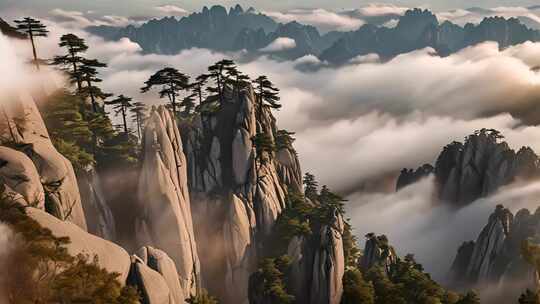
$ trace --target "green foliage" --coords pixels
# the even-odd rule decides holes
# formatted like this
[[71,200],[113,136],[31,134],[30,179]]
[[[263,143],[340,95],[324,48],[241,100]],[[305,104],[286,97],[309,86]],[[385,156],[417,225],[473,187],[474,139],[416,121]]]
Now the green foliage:
[[356,238],[352,232],[352,227],[349,222],[345,221],[344,232],[342,236],[343,241],[344,255],[346,266],[353,267],[357,266],[361,255],[361,251],[358,247]]
[[167,97],[171,104],[174,115],[176,115],[178,103],[177,100],[180,95],[180,91],[187,90],[190,88],[189,83],[189,76],[182,73],[176,69],[171,67],[167,67],[163,69],[158,71],[154,74],[145,82],[145,86],[141,88],[141,92],[145,93],[151,90],[152,88],[157,87],[159,88],[159,97],[163,98]]
[[73,164],[75,168],[81,169],[86,167],[95,163],[94,157],[91,152],[93,132],[90,129],[89,123],[83,116],[80,109],[84,106],[79,98],[65,90],[59,90],[50,97],[48,102],[42,110],[44,120],[47,127],[53,143],[59,152],[67,158]]
[[290,132],[286,130],[278,130],[276,136],[275,135],[276,143],[276,148],[278,151],[284,149],[289,149],[294,151],[293,146],[295,139],[292,135],[296,134],[294,132]]
[[218,304],[218,301],[213,297],[209,295],[207,291],[203,289],[203,290],[200,291],[198,295],[191,295],[190,298],[186,299],[187,304]]
[[271,158],[276,150],[275,144],[271,138],[267,135],[263,133],[259,133],[251,138],[253,147],[256,149],[257,159],[261,164],[265,164],[269,158]]
[[341,301],[341,304],[375,304],[375,294],[373,285],[369,282],[365,281],[362,274],[358,269],[354,268],[347,268],[344,274],[343,279],[343,293]]
[[66,54],[57,56],[54,57],[52,64],[60,67],[68,74],[71,81],[77,84],[77,89],[80,90],[82,89],[82,74],[80,70],[80,65],[82,65],[85,58],[80,55],[88,50],[88,47],[83,39],[72,33],[61,36],[59,46],[66,49]]
[[318,197],[319,186],[314,175],[308,172],[306,172],[303,179],[305,197],[309,198],[310,200],[315,201]]
[[528,289],[527,289],[525,293],[521,295],[518,301],[519,304],[540,304],[540,300],[539,296],[537,292],[534,292]]
[[279,89],[275,87],[273,83],[265,76],[260,76],[256,79],[252,81],[254,85],[258,103],[260,108],[259,111],[262,111],[262,107],[269,107],[267,108],[278,109],[282,106],[278,103],[280,99],[279,95]]
[[480,304],[480,300],[477,294],[473,291],[469,291],[469,292],[461,297],[455,304]]
[[70,255],[66,247],[70,243],[69,238],[54,236],[50,230],[41,226],[38,222],[27,216],[24,207],[16,202],[12,196],[7,193],[4,185],[0,183],[0,221],[8,225],[18,236],[9,252],[4,271],[10,275],[10,279],[6,284],[3,289],[11,303],[23,304],[38,303],[91,303],[134,304],[138,303],[137,293],[129,287],[122,287],[117,280],[120,274],[108,272],[97,264],[97,260],[89,261],[88,257],[80,255],[75,257]]
[[121,115],[123,122],[122,126],[123,126],[124,135],[129,135],[129,131],[127,123],[127,118],[128,110],[132,108],[134,106],[132,103],[132,98],[127,97],[123,95],[119,95],[118,97],[113,100],[106,102],[105,103],[105,104],[110,105],[112,105],[115,112],[115,116]]
[[220,104],[223,104],[225,101],[225,91],[226,85],[229,81],[229,76],[225,73],[236,67],[233,60],[224,59],[207,68],[208,70],[208,79],[211,79],[215,85],[215,87],[207,87],[207,91],[214,96],[216,96]]
[[277,258],[267,258],[261,261],[258,270],[254,273],[252,278],[253,286],[253,290],[257,295],[261,295],[271,303],[276,304],[288,304],[293,303],[295,297],[288,293],[285,282],[285,273],[290,264],[290,259],[286,256],[281,256]]

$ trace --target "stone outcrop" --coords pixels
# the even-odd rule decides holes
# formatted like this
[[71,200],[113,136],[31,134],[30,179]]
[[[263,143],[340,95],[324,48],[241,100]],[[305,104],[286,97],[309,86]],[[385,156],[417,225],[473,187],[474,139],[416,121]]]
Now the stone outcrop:
[[344,224],[343,219],[340,214],[335,213],[333,224],[322,226],[318,232],[308,238],[302,237],[294,237],[289,244],[287,255],[291,257],[292,261],[290,268],[289,281],[289,287],[297,303],[328,304],[336,304],[340,303],[343,290],[342,280],[345,268],[343,241],[342,237],[344,230]]
[[186,298],[195,293],[200,286],[200,267],[191,214],[190,199],[187,182],[187,164],[183,150],[181,138],[176,124],[168,110],[161,106],[153,111],[145,126],[143,148],[143,160],[139,183],[139,201],[135,207],[137,211],[135,227],[135,236],[138,246],[154,246],[161,249],[169,255],[176,265],[181,287],[181,297]]
[[[497,130],[482,129],[467,137],[464,143],[454,142],[444,147],[435,164],[434,173],[439,197],[442,201],[450,203],[456,206],[463,206],[483,197],[493,194],[501,187],[518,180],[536,178],[540,176],[540,159],[530,147],[523,147],[517,152],[511,149],[506,142],[502,141],[502,137]],[[407,168],[398,181],[398,187],[404,185],[415,172],[422,172],[426,165],[410,174],[411,170]]]
[[[74,169],[70,162],[55,149],[39,112],[32,100],[26,100],[12,103],[2,109],[3,121],[0,127],[0,137],[5,144],[25,154],[32,162],[37,172],[45,194],[45,209],[60,219],[73,222],[86,231],[87,226]],[[25,161],[26,168],[30,164]],[[38,184],[31,186],[39,188]]]
[[136,287],[141,296],[142,304],[174,304],[179,303],[174,300],[171,294],[168,286],[164,278],[156,271],[147,266],[141,259],[136,256],[132,256],[131,259],[132,263],[127,283],[131,286]]
[[374,233],[370,233],[366,235],[366,242],[362,257],[361,256],[360,265],[361,269],[366,271],[375,266],[383,266],[387,273],[390,273],[391,268],[397,261],[398,257],[393,247],[389,245],[387,237],[383,235],[377,237]]
[[528,288],[535,288],[538,284],[538,277],[533,267],[525,262],[521,256],[521,243],[528,238],[537,239],[540,228],[540,214],[538,210],[534,215],[525,209],[520,210],[515,216],[501,205],[498,205],[495,210],[490,216],[487,225],[483,228],[476,241],[467,242],[460,247],[450,271],[450,278],[455,286],[469,288],[490,284],[496,286],[497,292],[506,293],[515,291],[520,292]]
[[435,168],[429,164],[425,164],[416,170],[404,168],[400,173],[398,178],[396,188],[396,192],[410,185],[415,183],[424,178],[434,173]]
[[97,256],[99,265],[110,272],[116,272],[120,274],[119,281],[126,282],[130,268],[130,258],[128,253],[121,247],[111,242],[88,233],[72,223],[62,221],[51,215],[41,210],[33,208],[28,208],[27,213],[30,217],[38,222],[42,226],[51,230],[56,237],[69,237],[71,242],[67,246],[68,252],[73,256],[81,254],[91,257]]
[[45,195],[44,190],[40,181],[40,177],[35,166],[29,158],[23,153],[7,147],[0,146],[0,181],[6,185],[14,195],[20,195],[20,199],[16,199],[25,205],[37,207],[43,210],[45,209]]
[[116,238],[116,223],[112,212],[103,192],[99,175],[92,167],[87,170],[77,172],[77,179],[83,207],[87,221],[88,231],[93,234],[108,240],[114,241]]
[[175,303],[184,303],[184,300],[190,296],[189,294],[184,294],[174,261],[163,251],[149,246],[140,249],[137,253],[137,255],[144,264],[160,274],[163,278],[170,292],[170,294]]
[[301,190],[301,173],[298,161],[292,147],[284,147],[272,155],[265,153],[258,155],[251,138],[257,134],[264,134],[275,143],[279,132],[274,118],[268,109],[264,108],[262,112],[256,111],[254,90],[250,87],[239,92],[227,91],[227,98],[216,112],[197,118],[191,125],[182,127],[184,147],[188,162],[188,177],[191,192],[195,226],[198,240],[205,240],[199,243],[200,256],[205,276],[205,284],[211,293],[217,296],[225,303],[245,303],[247,299],[247,282],[257,263],[258,251],[262,241],[271,233],[275,221],[285,206],[285,199],[288,187]]

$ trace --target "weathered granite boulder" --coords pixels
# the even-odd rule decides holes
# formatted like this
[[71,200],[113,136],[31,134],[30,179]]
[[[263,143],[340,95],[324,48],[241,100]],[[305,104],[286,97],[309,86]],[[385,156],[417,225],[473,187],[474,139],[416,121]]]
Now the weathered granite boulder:
[[141,246],[151,245],[159,248],[168,254],[175,263],[178,273],[183,297],[186,298],[191,294],[196,292],[200,285],[200,267],[193,227],[191,213],[190,199],[187,182],[187,163],[182,148],[182,141],[177,127],[168,110],[161,106],[153,111],[145,126],[143,149],[143,160],[139,183],[139,199],[135,227],[137,243]]
[[174,261],[164,252],[149,246],[139,249],[137,254],[144,263],[153,270],[159,273],[164,279],[172,297],[175,303],[184,303],[185,299],[191,295],[189,294],[184,294],[183,291]]
[[175,302],[167,284],[161,274],[147,266],[146,263],[136,256],[132,256],[131,259],[132,262],[131,267],[127,281],[128,285],[136,287],[142,298],[142,304],[171,304],[184,303],[182,302]]
[[391,268],[397,261],[398,257],[393,247],[389,245],[388,239],[385,235],[377,236],[372,233],[366,234],[366,242],[363,254],[360,263],[360,267],[365,270],[369,270],[372,266],[383,266],[388,274]]
[[45,196],[38,172],[32,161],[23,153],[7,147],[0,146],[0,180],[4,183],[13,191],[21,196],[24,201],[23,203],[44,210],[45,208]]
[[116,272],[120,274],[119,281],[123,283],[126,281],[130,268],[130,256],[123,248],[111,242],[88,233],[72,223],[59,220],[55,217],[41,210],[33,208],[28,208],[27,213],[30,217],[38,222],[42,226],[51,230],[54,235],[58,237],[69,237],[71,242],[67,246],[68,252],[72,255],[84,254],[90,257],[97,256],[99,265],[111,272]]
[[54,148],[41,116],[32,99],[12,103],[3,110],[8,124],[2,124],[0,131],[3,138],[9,138],[12,147],[25,154],[31,159],[40,177],[40,181],[43,186],[45,195],[45,209],[60,219],[71,221],[83,229],[87,229],[86,221],[74,170],[70,162]]

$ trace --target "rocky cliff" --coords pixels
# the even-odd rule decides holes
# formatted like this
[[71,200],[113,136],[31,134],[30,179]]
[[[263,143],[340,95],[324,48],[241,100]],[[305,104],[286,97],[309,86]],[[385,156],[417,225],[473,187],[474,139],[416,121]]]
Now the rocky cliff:
[[495,293],[500,293],[508,296],[509,293],[515,293],[511,297],[515,298],[519,293],[527,288],[535,288],[538,284],[538,277],[533,267],[525,262],[521,255],[521,245],[523,241],[528,239],[537,240],[540,226],[540,214],[537,210],[533,215],[526,209],[519,210],[515,216],[501,205],[498,205],[495,210],[490,216],[487,224],[482,230],[475,241],[467,242],[460,247],[450,271],[451,279],[455,286],[471,288],[473,287],[492,284],[496,289]]
[[[271,231],[276,219],[284,207],[288,187],[299,189],[301,178],[299,163],[293,151],[285,148],[277,152],[280,157],[270,158],[266,155],[257,155],[251,138],[259,133],[264,133],[275,142],[278,131],[275,119],[266,107],[260,116],[262,120],[256,118],[255,96],[250,86],[239,93],[228,92],[226,101],[222,103],[217,112],[197,118],[191,125],[182,127],[184,147],[188,163],[188,177],[191,193],[194,221],[199,248],[202,266],[203,278],[211,293],[217,295],[226,303],[242,303],[247,301],[247,289],[249,277],[255,268],[261,242]],[[262,156],[267,161],[259,161]]]
[[135,226],[135,239],[139,246],[151,245],[163,250],[169,255],[175,263],[178,271],[182,293],[174,298],[188,298],[191,294],[195,294],[200,286],[200,265],[192,222],[190,196],[188,190],[187,170],[188,166],[182,147],[182,140],[177,125],[167,109],[161,106],[155,109],[146,123],[144,134],[142,167],[139,180],[137,210]]
[[[521,179],[537,178],[540,174],[540,159],[530,147],[523,147],[517,152],[511,149],[506,142],[502,141],[502,135],[495,130],[482,129],[467,137],[464,143],[454,142],[446,146],[436,160],[434,171],[439,196],[441,200],[459,206],[468,204],[479,198],[492,194],[502,186]],[[429,168],[429,165],[425,165],[415,172],[405,169],[399,178],[397,189],[416,181],[416,175],[429,174],[428,169],[425,173],[422,168]]]
[[[16,167],[13,172],[9,169],[4,170],[7,180],[11,182],[11,186],[17,188],[25,187],[21,194],[32,201],[27,201],[26,204],[39,206],[60,219],[71,221],[83,229],[88,229],[84,213],[77,181],[73,167],[69,161],[56,150],[52,143],[39,111],[31,98],[28,97],[2,106],[3,121],[0,125],[0,135],[3,147],[2,151],[3,157],[0,165]],[[21,185],[15,186],[21,179],[25,180],[26,186]],[[28,193],[28,187],[32,188],[33,194]],[[17,171],[21,173],[17,176],[12,175]]]

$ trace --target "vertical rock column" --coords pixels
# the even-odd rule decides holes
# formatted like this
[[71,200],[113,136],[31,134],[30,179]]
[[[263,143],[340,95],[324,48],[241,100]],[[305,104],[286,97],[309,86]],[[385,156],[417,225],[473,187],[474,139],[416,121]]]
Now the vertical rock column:
[[154,110],[146,125],[144,133],[143,152],[144,156],[139,183],[139,201],[137,206],[136,233],[135,237],[139,246],[145,246],[150,245],[161,249],[169,255],[175,263],[178,271],[182,293],[181,297],[186,298],[195,293],[199,287],[200,273],[200,265],[194,236],[189,195],[187,183],[187,164],[182,148],[181,138],[175,122],[168,110],[161,106]]

